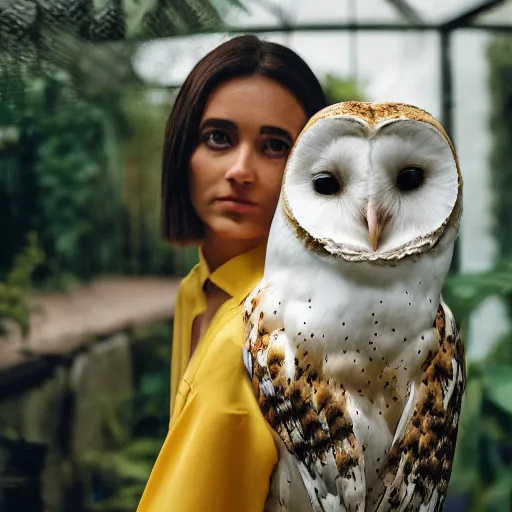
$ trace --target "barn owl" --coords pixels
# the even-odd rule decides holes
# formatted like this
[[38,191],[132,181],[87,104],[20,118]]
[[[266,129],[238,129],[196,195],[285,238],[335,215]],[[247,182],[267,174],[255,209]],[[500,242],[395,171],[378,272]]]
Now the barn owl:
[[243,317],[245,328],[244,362],[258,400],[279,449],[279,464],[274,472],[266,511],[326,511],[359,512],[415,511],[430,512],[442,510],[452,468],[462,396],[466,383],[464,350],[453,316],[440,294],[451,261],[462,209],[462,179],[455,149],[441,125],[430,114],[414,106],[397,103],[346,102],[327,107],[310,119],[295,143],[285,169],[281,194],[269,235],[264,274],[260,283],[245,300]]

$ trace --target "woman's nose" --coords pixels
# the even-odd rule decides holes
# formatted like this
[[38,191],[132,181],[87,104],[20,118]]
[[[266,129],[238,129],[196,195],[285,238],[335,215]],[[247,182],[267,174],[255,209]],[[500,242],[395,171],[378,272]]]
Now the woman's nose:
[[225,177],[227,180],[232,181],[240,185],[245,185],[252,184],[255,179],[255,154],[251,147],[240,147],[236,154],[235,160],[226,172]]

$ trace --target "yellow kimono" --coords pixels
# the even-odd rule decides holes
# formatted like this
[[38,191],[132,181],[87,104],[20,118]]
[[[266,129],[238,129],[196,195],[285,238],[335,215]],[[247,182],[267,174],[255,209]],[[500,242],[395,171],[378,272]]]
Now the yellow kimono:
[[[278,460],[278,454],[269,429],[259,409],[242,361],[243,331],[241,302],[262,277],[265,248],[259,247],[229,261],[210,274],[206,263],[200,253],[200,262],[182,282],[176,302],[171,377],[171,415],[170,428],[136,512],[262,512],[269,488],[271,474]],[[220,307],[189,361],[193,319],[206,309],[206,300],[202,289],[207,278],[232,297]]]

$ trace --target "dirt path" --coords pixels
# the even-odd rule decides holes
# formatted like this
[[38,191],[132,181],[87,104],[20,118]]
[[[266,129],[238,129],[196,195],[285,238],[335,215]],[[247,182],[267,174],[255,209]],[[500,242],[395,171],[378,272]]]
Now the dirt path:
[[172,318],[179,279],[145,278],[123,278],[104,278],[74,289],[68,293],[42,293],[30,299],[31,312],[30,317],[31,331],[28,340],[22,340],[19,332],[13,331],[8,337],[0,338],[0,373],[11,369],[31,359],[37,358],[42,355],[66,355],[74,352],[86,344],[91,335],[105,335],[134,326],[147,324]]

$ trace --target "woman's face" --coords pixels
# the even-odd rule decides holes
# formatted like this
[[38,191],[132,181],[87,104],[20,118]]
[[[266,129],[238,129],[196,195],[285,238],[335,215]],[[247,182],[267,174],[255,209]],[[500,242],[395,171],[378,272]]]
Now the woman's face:
[[192,155],[190,163],[190,188],[193,207],[205,226],[206,238],[252,240],[259,243],[265,241],[268,235],[272,218],[278,201],[285,164],[291,148],[307,119],[302,107],[298,101],[285,87],[270,79],[256,75],[229,80],[218,86],[210,96],[200,122],[198,144]]

